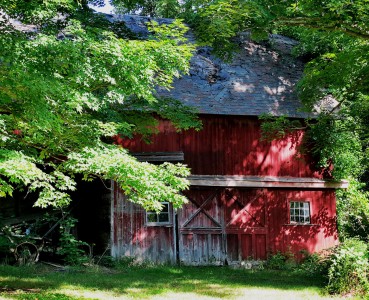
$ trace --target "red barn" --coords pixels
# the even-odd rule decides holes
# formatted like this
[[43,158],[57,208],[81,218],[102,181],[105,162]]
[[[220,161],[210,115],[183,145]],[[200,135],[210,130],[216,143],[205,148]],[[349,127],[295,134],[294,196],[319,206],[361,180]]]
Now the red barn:
[[176,81],[172,92],[158,91],[160,95],[173,97],[199,110],[203,126],[201,131],[190,130],[178,133],[168,121],[161,120],[158,135],[153,136],[151,144],[146,144],[137,137],[131,140],[118,140],[141,160],[157,163],[165,161],[183,162],[191,168],[191,189],[185,192],[190,202],[176,211],[163,198],[163,211],[159,214],[147,211],[128,201],[115,184],[111,209],[111,245],[113,257],[131,256],[141,260],[148,260],[159,263],[169,262],[190,265],[218,265],[238,263],[250,259],[266,259],[268,255],[278,252],[290,252],[300,259],[302,249],[311,253],[337,245],[338,241],[336,223],[336,209],[335,188],[345,188],[348,183],[325,181],[308,157],[299,154],[298,149],[302,141],[303,131],[296,132],[282,139],[271,142],[261,141],[260,122],[257,116],[264,113],[302,119],[307,116],[298,110],[300,105],[293,91],[293,87],[302,74],[302,63],[291,57],[289,53],[294,42],[284,37],[274,36],[267,45],[256,44],[246,38],[242,43],[242,51],[228,64],[212,57],[206,48],[199,49],[191,62],[191,74]]

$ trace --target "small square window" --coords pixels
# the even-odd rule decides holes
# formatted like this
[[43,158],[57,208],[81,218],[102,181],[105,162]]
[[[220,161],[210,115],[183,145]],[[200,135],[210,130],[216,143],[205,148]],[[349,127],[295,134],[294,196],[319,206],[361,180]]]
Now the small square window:
[[169,206],[169,202],[162,202],[163,207],[161,211],[158,213],[155,211],[147,211],[146,214],[146,225],[152,226],[165,225],[170,224],[171,222],[170,211]]
[[310,203],[305,201],[291,201],[290,204],[290,223],[293,224],[309,224],[311,223],[310,216]]

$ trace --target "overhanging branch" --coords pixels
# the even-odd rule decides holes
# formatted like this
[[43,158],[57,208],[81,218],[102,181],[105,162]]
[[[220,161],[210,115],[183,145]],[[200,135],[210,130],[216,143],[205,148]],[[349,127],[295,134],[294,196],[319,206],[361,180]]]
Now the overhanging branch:
[[329,31],[339,31],[351,36],[364,39],[369,40],[369,32],[355,30],[352,26],[348,26],[340,23],[332,23],[328,24],[320,18],[308,18],[304,17],[288,18],[282,17],[284,18],[277,18],[274,22],[281,25],[290,26],[303,26],[309,28],[319,29]]

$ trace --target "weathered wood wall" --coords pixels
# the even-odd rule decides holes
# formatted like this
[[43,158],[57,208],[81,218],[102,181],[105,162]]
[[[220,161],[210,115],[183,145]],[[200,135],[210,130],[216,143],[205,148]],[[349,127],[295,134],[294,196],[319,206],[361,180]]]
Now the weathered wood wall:
[[111,227],[111,241],[112,239],[111,252],[112,256],[116,257],[127,256],[134,257],[139,261],[143,261],[147,260],[156,263],[175,263],[176,257],[175,253],[174,230],[173,224],[164,226],[147,226],[145,221],[145,210],[141,207],[130,202],[117,186],[115,182],[114,184],[111,212],[112,218]]
[[159,126],[160,134],[153,136],[151,144],[146,144],[137,137],[131,140],[118,138],[117,142],[134,152],[166,152],[184,151],[184,162],[191,168],[192,174],[211,175],[249,175],[272,176],[313,177],[321,178],[320,174],[313,169],[312,164],[307,157],[298,156],[297,150],[303,137],[303,132],[297,132],[284,139],[272,142],[260,141],[260,121],[255,117],[225,116],[216,116],[202,115],[203,129],[199,131],[189,130],[178,134],[168,121],[162,121]]
[[[112,211],[113,215],[113,256],[133,256],[141,260],[148,260],[159,263],[169,262],[173,263],[177,260],[175,239],[178,235],[178,256],[180,264],[191,265],[214,265],[233,264],[249,259],[266,259],[269,254],[280,252],[284,253],[289,252],[294,254],[298,260],[302,257],[302,250],[312,253],[337,245],[338,240],[336,224],[335,195],[333,188],[324,191],[314,190],[230,188],[199,188],[193,187],[187,194],[190,202],[177,211],[178,225],[177,229],[174,221],[172,226],[146,226],[144,210],[126,200],[123,194],[115,189]],[[289,201],[306,201],[310,202],[311,218],[311,224],[303,225],[289,224]]]
[[[193,186],[187,193],[190,202],[177,211],[177,221],[170,226],[160,227],[149,227],[145,225],[145,211],[128,202],[120,192],[115,188],[112,207],[112,254],[116,256],[128,255],[157,262],[180,262],[188,265],[231,264],[247,259],[266,259],[269,253],[284,252],[294,253],[297,258],[301,258],[301,249],[312,253],[336,245],[337,241],[335,191],[329,187],[309,189],[302,187],[256,188]],[[178,134],[166,120],[160,123],[160,134],[154,136],[151,144],[146,144],[137,137],[131,140],[123,140],[118,137],[117,142],[134,152],[172,152],[183,151],[185,163],[191,168],[192,174],[201,175],[244,175],[290,177],[310,177],[321,178],[322,174],[314,170],[308,157],[298,157],[298,148],[301,144],[303,133],[298,132],[284,139],[272,143],[260,141],[260,122],[255,117],[215,116],[202,116],[204,128],[198,132],[191,130]],[[311,211],[311,225],[294,225],[289,222],[289,201],[309,201]]]

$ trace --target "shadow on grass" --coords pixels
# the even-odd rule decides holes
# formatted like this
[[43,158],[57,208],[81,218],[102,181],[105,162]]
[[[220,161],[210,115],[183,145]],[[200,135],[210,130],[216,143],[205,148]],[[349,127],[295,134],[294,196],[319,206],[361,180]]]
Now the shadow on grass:
[[[307,289],[319,290],[324,284],[323,278],[319,276],[311,277],[304,274],[295,272],[262,270],[258,271],[234,269],[223,267],[164,267],[130,268],[117,273],[110,273],[88,269],[83,272],[59,272],[41,267],[23,268],[0,266],[0,294],[12,298],[20,297],[5,290],[19,290],[25,294],[31,294],[26,291],[33,290],[42,291],[37,293],[45,296],[37,299],[58,299],[53,297],[64,289],[97,291],[101,292],[112,293],[116,296],[124,296],[138,298],[146,298],[171,292],[178,293],[191,293],[202,296],[221,298],[232,298],[237,292],[237,288],[257,288],[300,291]],[[67,296],[61,299],[80,299]],[[22,295],[21,299],[34,299]]]

